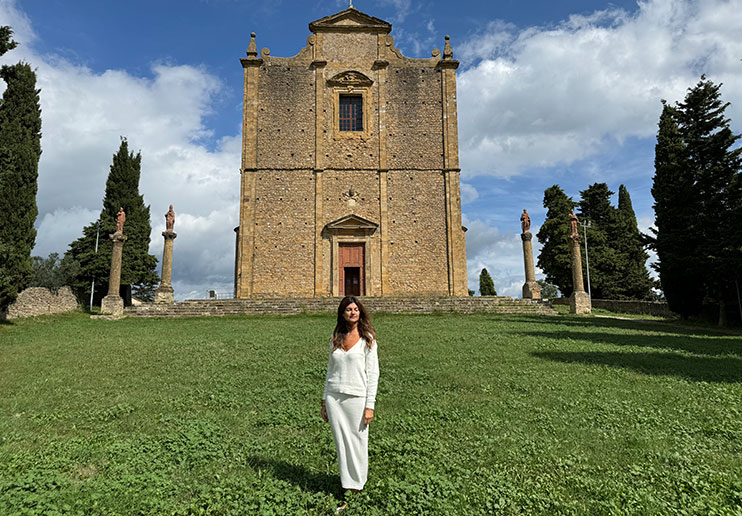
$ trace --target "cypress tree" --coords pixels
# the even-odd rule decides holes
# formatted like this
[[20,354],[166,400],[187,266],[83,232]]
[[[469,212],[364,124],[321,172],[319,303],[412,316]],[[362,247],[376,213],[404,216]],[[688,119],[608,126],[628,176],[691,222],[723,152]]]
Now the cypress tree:
[[697,229],[702,243],[702,247],[697,269],[703,278],[707,295],[720,306],[720,324],[724,323],[726,298],[730,297],[733,283],[730,279],[736,277],[740,255],[739,251],[732,244],[738,221],[734,219],[734,190],[742,165],[742,148],[731,149],[740,136],[733,134],[724,113],[729,104],[722,102],[720,92],[721,84],[716,85],[703,76],[696,86],[689,89],[684,101],[677,104],[676,114],[679,131],[685,144],[684,163],[694,174],[694,189],[698,198]]
[[623,184],[619,186],[618,207],[616,214],[616,223],[612,245],[619,256],[619,260],[616,265],[617,281],[616,287],[617,299],[650,299],[652,295],[651,289],[653,284],[645,264],[648,256],[644,249],[641,236],[638,227],[629,192]]
[[[119,150],[113,157],[113,162],[108,176],[102,210],[98,220],[83,228],[83,236],[70,244],[68,254],[80,263],[81,268],[74,285],[79,292],[89,294],[91,281],[96,278],[96,299],[100,299],[106,293],[111,261],[112,245],[109,235],[116,230],[116,214],[121,206],[126,213],[126,221],[123,232],[128,238],[123,248],[121,284],[132,284],[137,297],[148,299],[159,279],[155,271],[157,259],[148,253],[151,233],[150,212],[149,206],[145,206],[143,196],[139,194],[139,185],[141,162],[141,154],[129,152],[127,140],[123,137]],[[95,253],[95,242],[98,225],[100,225],[99,250]]]
[[480,283],[479,288],[481,296],[495,296],[497,295],[492,277],[491,277],[486,268],[483,268],[480,274]]
[[[610,202],[610,196],[614,194],[608,187],[606,183],[596,183],[581,191],[579,222],[590,221],[591,226],[587,231],[591,294],[594,299],[618,299],[618,283],[620,282],[618,270],[621,257],[612,245],[616,236],[616,211]],[[588,262],[584,254],[584,246],[581,247],[583,267],[587,268]]]
[[650,240],[650,246],[657,254],[658,260],[654,267],[659,273],[662,289],[670,309],[685,318],[700,313],[703,299],[703,282],[701,278],[701,239],[696,216],[700,208],[699,201],[694,188],[694,176],[685,159],[686,148],[677,123],[675,108],[664,103],[658,126],[657,143],[655,147],[655,174],[653,179],[652,194],[654,198],[655,224],[655,237]]
[[[5,65],[0,70],[0,75],[7,85],[0,104],[0,313],[4,312],[8,305],[14,301],[19,291],[28,286],[33,274],[31,251],[35,243],[36,231],[33,226],[38,212],[36,203],[38,164],[41,151],[41,111],[35,73],[27,63],[20,63],[13,65]],[[0,27],[0,55],[15,47],[16,43],[10,39],[12,35],[11,27]]]
[[562,295],[569,298],[573,289],[572,280],[568,217],[575,205],[572,199],[566,195],[558,185],[553,185],[545,190],[543,204],[547,211],[546,219],[536,235],[542,247],[537,260],[538,267],[545,273],[547,282],[557,286]]

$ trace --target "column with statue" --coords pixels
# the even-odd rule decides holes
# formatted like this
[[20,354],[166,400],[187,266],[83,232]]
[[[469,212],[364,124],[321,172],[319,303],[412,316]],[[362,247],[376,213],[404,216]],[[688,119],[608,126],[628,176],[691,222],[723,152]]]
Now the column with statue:
[[524,260],[525,274],[525,282],[522,288],[522,297],[525,299],[541,299],[541,288],[535,279],[535,273],[533,257],[532,242],[532,234],[530,231],[530,226],[531,220],[525,208],[520,218],[522,230],[521,238],[522,242]]
[[109,280],[109,287],[107,295],[101,300],[101,313],[107,315],[121,316],[123,314],[124,302],[120,295],[120,285],[122,262],[122,252],[123,246],[128,237],[123,234],[123,229],[126,218],[126,216],[122,206],[117,214],[116,221],[117,227],[115,232],[109,236],[113,242],[113,247]]
[[155,292],[155,303],[170,303],[174,302],[174,290],[171,283],[172,271],[173,242],[177,235],[174,231],[175,215],[172,204],[170,205],[169,210],[165,215],[166,225],[166,230],[161,234],[164,238],[164,245],[162,267],[161,278],[161,282]]
[[578,228],[578,218],[573,212],[569,214],[570,234],[570,241],[572,264],[573,292],[570,298],[570,313],[577,314],[587,314],[591,313],[591,305],[589,295],[585,292],[581,260],[580,243],[580,238]]

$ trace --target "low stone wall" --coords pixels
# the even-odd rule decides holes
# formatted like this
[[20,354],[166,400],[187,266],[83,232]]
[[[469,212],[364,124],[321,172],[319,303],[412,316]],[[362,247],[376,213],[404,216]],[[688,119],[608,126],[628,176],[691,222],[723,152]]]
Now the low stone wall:
[[[648,315],[663,317],[673,317],[677,315],[670,311],[666,302],[652,301],[622,300],[614,300],[592,299],[592,307],[603,309],[613,312],[620,313]],[[552,300],[552,304],[557,305],[570,305],[569,298],[559,298]]]
[[[140,306],[125,308],[124,315],[134,317],[179,317],[216,316],[246,314],[286,314],[309,313],[332,313],[336,311],[341,298],[283,298],[279,299],[257,298],[259,299],[199,300],[187,300],[181,303],[147,303]],[[507,297],[482,297],[398,298],[362,297],[362,301],[368,310],[372,312],[405,313],[417,313],[426,314],[436,312],[477,313],[481,312],[507,314],[534,314],[557,315],[549,304],[528,299],[514,299]]]
[[69,287],[66,286],[59,289],[56,294],[51,292],[50,289],[42,287],[33,287],[23,290],[18,296],[15,302],[9,306],[6,316],[7,319],[21,318],[52,314],[63,313],[73,311],[78,308],[78,303],[76,298]]

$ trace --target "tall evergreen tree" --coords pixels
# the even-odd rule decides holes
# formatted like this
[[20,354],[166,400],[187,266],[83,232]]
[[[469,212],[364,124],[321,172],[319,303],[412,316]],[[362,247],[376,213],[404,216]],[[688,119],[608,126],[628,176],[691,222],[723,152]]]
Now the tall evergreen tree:
[[[13,65],[5,65],[0,70],[0,75],[7,85],[0,104],[0,314],[17,298],[17,293],[28,285],[33,274],[31,251],[35,243],[36,232],[33,226],[38,212],[36,203],[38,164],[41,151],[41,111],[35,73],[27,63],[20,63]],[[15,47],[10,27],[0,27],[0,55]]]
[[703,299],[703,283],[700,270],[701,256],[701,237],[696,216],[700,208],[699,201],[694,188],[694,175],[692,170],[686,166],[685,145],[677,123],[676,109],[664,103],[658,126],[657,143],[655,147],[655,174],[653,179],[652,194],[654,198],[655,224],[655,237],[650,240],[650,246],[657,254],[658,260],[654,267],[659,274],[662,289],[670,309],[685,318],[700,313]]
[[626,187],[622,184],[619,188],[618,201],[618,208],[616,212],[616,222],[612,244],[618,255],[616,285],[617,299],[651,299],[653,282],[646,267],[647,253],[645,252],[629,193]]
[[565,298],[571,295],[573,288],[572,280],[568,217],[575,205],[572,199],[566,195],[558,185],[553,185],[545,190],[543,204],[547,211],[546,219],[536,235],[542,247],[537,260],[538,267],[546,274],[546,281],[556,286]]
[[[581,222],[590,221],[591,227],[587,230],[588,238],[588,250],[591,294],[594,299],[618,299],[618,285],[619,281],[618,266],[621,258],[613,245],[616,234],[616,209],[610,204],[610,198],[613,193],[608,187],[606,183],[596,183],[580,192],[579,215]],[[583,266],[587,269],[588,261],[584,255],[584,246],[581,247]]]
[[694,87],[690,88],[683,102],[678,103],[676,111],[679,129],[685,144],[685,164],[694,174],[695,190],[699,199],[698,226],[703,247],[701,274],[704,280],[707,295],[720,306],[720,324],[725,314],[725,300],[729,296],[733,283],[728,280],[736,276],[741,255],[730,243],[730,229],[737,228],[739,221],[734,220],[733,188],[742,167],[742,148],[731,149],[740,136],[733,134],[729,126],[730,120],[724,116],[729,103],[722,102],[720,92],[721,84],[717,85],[703,77]]
[[[670,308],[687,317],[700,313],[704,299],[719,304],[720,324],[725,322],[726,302],[735,298],[735,281],[740,278],[739,264],[742,259],[742,238],[736,230],[740,209],[739,205],[742,159],[742,149],[733,147],[740,136],[732,133],[724,113],[729,104],[721,101],[720,86],[703,77],[694,87],[689,89],[685,99],[673,108],[665,105],[660,121],[655,161],[656,172],[653,187],[657,232],[656,238],[652,243],[658,252],[660,277]],[[676,285],[679,280],[683,280],[684,286]]]
[[496,296],[497,294],[495,289],[494,282],[491,276],[488,272],[486,268],[483,268],[480,274],[479,283],[479,288],[481,296]]
[[[126,214],[124,233],[128,238],[123,248],[121,284],[132,284],[135,291],[139,293],[150,293],[159,279],[155,271],[157,259],[148,253],[151,229],[149,206],[145,206],[143,196],[139,194],[139,185],[141,161],[141,154],[129,152],[127,140],[123,138],[119,150],[113,157],[113,162],[108,176],[102,210],[98,220],[83,228],[83,236],[70,244],[68,254],[80,263],[81,269],[74,285],[79,292],[89,295],[92,279],[96,281],[96,298],[100,299],[106,293],[112,253],[112,242],[108,236],[116,230],[116,213],[122,206]],[[95,252],[96,234],[100,226],[99,250]]]

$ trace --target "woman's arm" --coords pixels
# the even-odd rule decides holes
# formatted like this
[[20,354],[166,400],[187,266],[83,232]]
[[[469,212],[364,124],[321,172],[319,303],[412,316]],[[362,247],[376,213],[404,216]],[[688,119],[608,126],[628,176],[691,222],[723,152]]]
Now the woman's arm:
[[366,362],[365,364],[367,380],[366,391],[366,401],[365,408],[373,410],[374,409],[379,377],[378,344],[374,340],[372,347],[366,351]]

